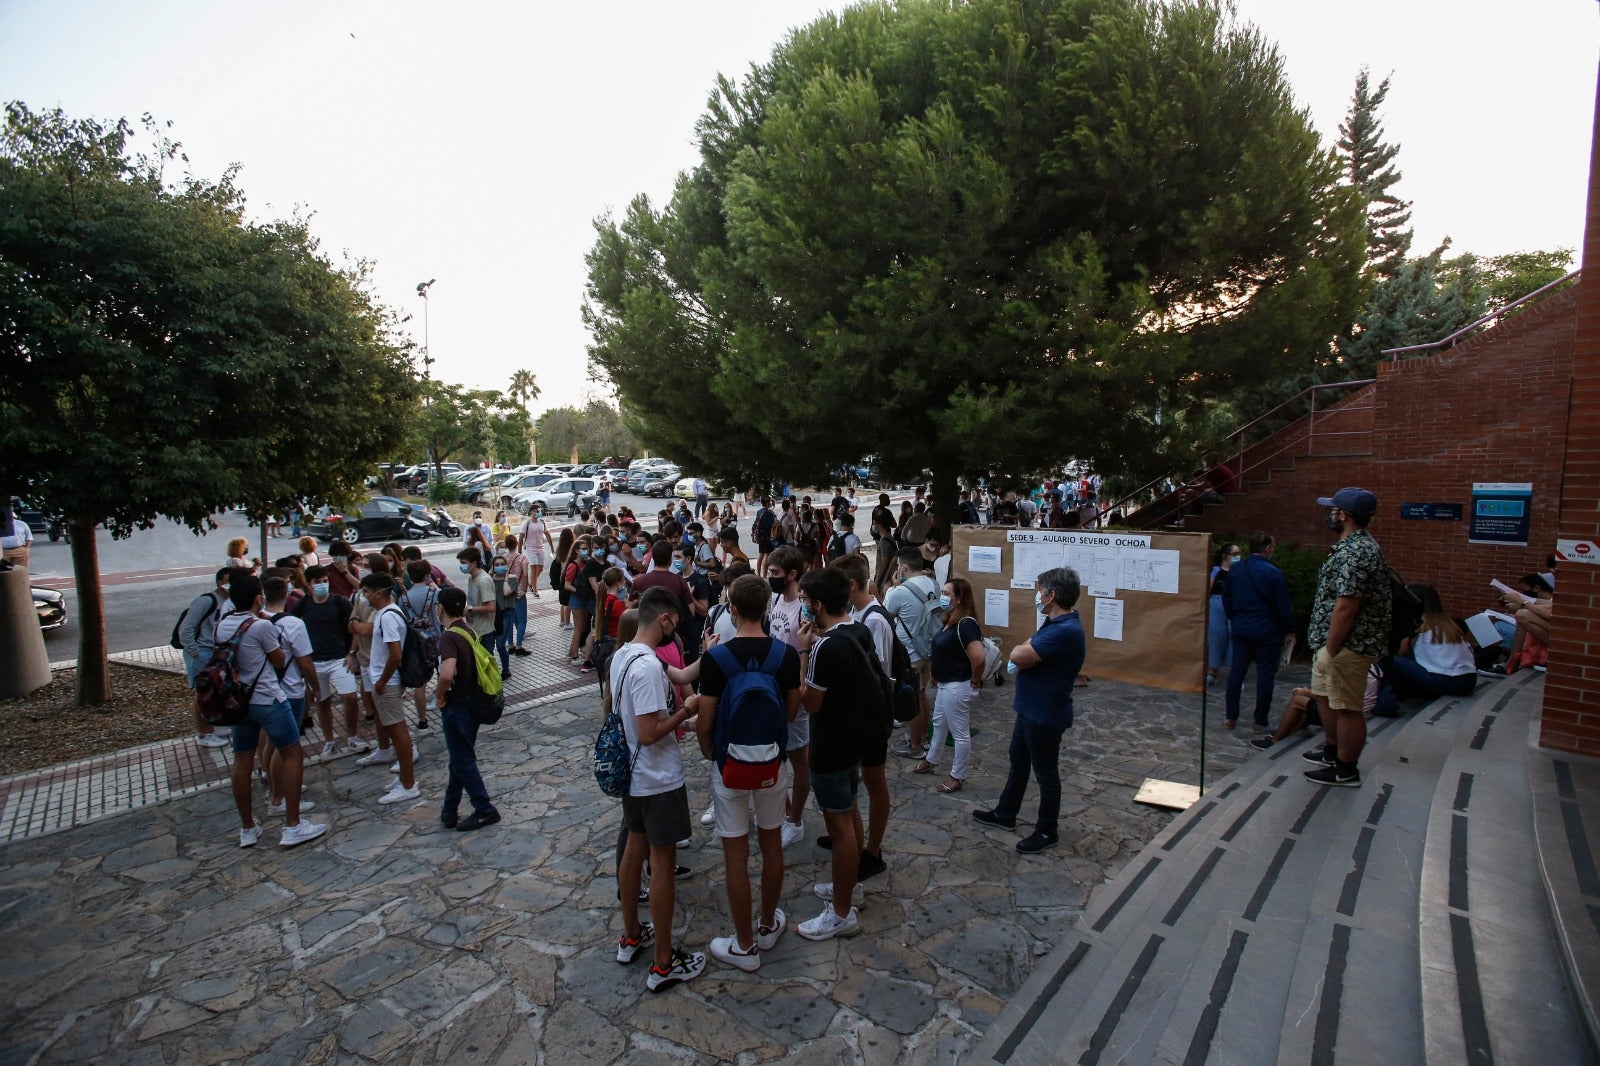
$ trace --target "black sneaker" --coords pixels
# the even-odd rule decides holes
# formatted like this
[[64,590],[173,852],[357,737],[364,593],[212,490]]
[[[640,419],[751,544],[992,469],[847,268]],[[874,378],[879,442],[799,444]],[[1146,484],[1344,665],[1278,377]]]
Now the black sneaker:
[[1272,736],[1266,734],[1255,737],[1249,741],[1250,746],[1259,750],[1266,750],[1273,746],[1274,740]]
[[1008,829],[1016,829],[1016,819],[1003,819],[991,810],[974,810],[971,817],[980,824]]
[[623,964],[631,963],[640,951],[654,946],[654,933],[653,926],[649,921],[640,922],[640,933],[634,937],[623,936],[619,938],[616,956],[617,962]]
[[492,810],[486,814],[475,811],[460,821],[456,827],[458,831],[465,832],[496,824],[502,820],[498,811]]
[[686,952],[681,949],[674,949],[669,965],[665,968],[652,964],[647,979],[647,989],[652,992],[659,992],[699,976],[705,968],[705,956],[701,953]]
[[858,883],[883,874],[887,870],[887,866],[881,856],[875,856],[863,849],[860,859],[858,873]]
[[445,829],[454,829],[458,826],[459,818],[456,812],[441,813],[440,820]]
[[1336,760],[1334,755],[1327,751],[1326,747],[1305,750],[1301,753],[1301,757],[1304,761],[1321,766],[1332,766]]
[[1335,765],[1329,765],[1316,770],[1308,770],[1303,773],[1306,779],[1321,785],[1329,786],[1358,788],[1363,784],[1358,770],[1342,771]]
[[1481,676],[1492,678],[1505,678],[1509,676],[1503,664],[1496,664],[1489,667],[1479,669],[1477,673]]
[[1015,849],[1020,853],[1027,854],[1037,853],[1056,846],[1059,842],[1059,836],[1048,836],[1036,831],[1018,842]]
[[823,835],[816,838],[815,842],[817,846],[825,850],[831,850],[831,837],[828,835]]

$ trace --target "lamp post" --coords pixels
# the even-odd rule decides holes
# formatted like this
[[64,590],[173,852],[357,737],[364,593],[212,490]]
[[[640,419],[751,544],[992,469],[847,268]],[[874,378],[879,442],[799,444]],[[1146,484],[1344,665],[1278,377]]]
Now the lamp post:
[[416,287],[417,294],[424,300],[424,379],[429,378],[431,365],[431,350],[429,346],[429,310],[428,292],[437,279],[431,279],[425,282],[418,283]]

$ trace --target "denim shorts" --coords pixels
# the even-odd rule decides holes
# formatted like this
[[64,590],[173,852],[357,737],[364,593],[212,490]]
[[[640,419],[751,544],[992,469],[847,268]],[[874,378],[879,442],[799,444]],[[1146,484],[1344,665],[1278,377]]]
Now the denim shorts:
[[254,751],[258,745],[260,732],[264,731],[276,749],[284,750],[300,744],[300,720],[295,714],[286,700],[280,700],[270,705],[251,704],[247,720],[232,727],[232,739],[233,751],[240,754]]
[[209,659],[209,655],[202,655],[197,651],[192,651],[187,647],[183,649],[182,656],[188,688],[194,689],[197,676]]
[[829,773],[819,773],[813,770],[810,775],[811,789],[818,805],[825,814],[836,814],[848,812],[855,808],[856,798],[860,783],[860,764],[846,770]]

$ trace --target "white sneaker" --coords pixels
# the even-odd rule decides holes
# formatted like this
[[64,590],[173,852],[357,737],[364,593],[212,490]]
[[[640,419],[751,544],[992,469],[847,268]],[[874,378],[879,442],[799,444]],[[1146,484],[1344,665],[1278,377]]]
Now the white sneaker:
[[715,824],[715,806],[713,802],[705,811],[699,819],[701,826],[711,826]]
[[840,918],[830,903],[816,918],[798,924],[797,932],[806,939],[817,941],[857,935],[860,931],[856,908],[852,907],[847,916]]
[[259,839],[262,832],[262,827],[258,825],[247,828],[241,828],[239,838],[239,847],[244,848],[253,847]]
[[336,743],[332,741],[328,741],[323,746],[320,753],[322,757],[326,758],[331,757],[336,753],[337,747]]
[[302,820],[296,826],[283,828],[280,840],[280,846],[287,848],[296,846],[317,838],[325,834],[328,827],[324,824],[314,823]]
[[421,795],[419,786],[414,785],[408,789],[396,782],[387,792],[378,799],[379,804],[394,804],[419,799]]
[[197,744],[202,747],[211,748],[217,748],[227,746],[230,742],[228,738],[219,735],[214,734],[202,734],[197,737]]
[[803,823],[797,825],[785,820],[781,828],[781,846],[786,849],[801,841],[805,838],[805,828]]
[[347,749],[351,751],[359,752],[372,750],[375,746],[374,742],[360,737],[352,737],[347,739],[346,744]]
[[786,928],[786,914],[781,908],[776,908],[774,912],[774,924],[770,927],[761,924],[757,925],[757,948],[761,951],[770,951],[775,947]]
[[436,712],[438,708],[435,697],[431,692],[426,696],[425,703],[425,708],[429,713]]
[[392,753],[384,749],[374,749],[364,756],[356,760],[356,765],[365,766],[378,765],[389,761]]
[[[269,813],[281,815],[286,813],[286,800],[282,800],[269,805]],[[315,802],[308,800],[302,798],[299,805],[299,811],[304,812],[314,809],[316,806]]]
[[[395,760],[389,768],[391,773],[398,774],[401,768],[398,760]],[[419,757],[420,751],[414,744],[413,751],[413,765]]]
[[755,972],[760,966],[759,947],[754,945],[747,950],[740,950],[736,935],[725,937],[719,937],[711,939],[708,950],[711,956],[721,962],[747,972]]
[[831,902],[834,897],[833,886],[833,882],[815,883],[813,890],[815,895],[819,898],[825,901]]

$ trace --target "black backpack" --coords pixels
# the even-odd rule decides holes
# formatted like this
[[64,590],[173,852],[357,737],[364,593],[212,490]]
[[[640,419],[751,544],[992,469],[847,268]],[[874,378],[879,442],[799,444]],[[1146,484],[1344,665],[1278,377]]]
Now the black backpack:
[[1421,599],[1410,591],[1399,572],[1392,566],[1387,568],[1391,609],[1391,618],[1388,636],[1388,652],[1391,657],[1398,653],[1402,642],[1415,636],[1422,622],[1423,612]]
[[846,545],[847,532],[841,530],[836,532],[830,539],[827,551],[827,560],[832,562],[842,558],[847,554]]
[[[840,636],[854,644],[866,660],[865,684],[860,695],[859,713],[863,722],[876,722],[882,729],[881,738],[887,738],[892,734],[894,722],[909,720],[899,718],[899,684],[884,673],[870,630],[863,623],[856,623]],[[913,700],[917,696],[913,685],[910,691]]]
[[[423,636],[419,631],[417,621],[406,621],[405,611],[393,604],[382,610],[395,610],[406,623],[397,675],[403,688],[422,688],[432,679],[437,658],[437,637],[433,638],[434,654],[431,658],[427,652]],[[379,637],[375,625],[374,638]]]
[[[169,640],[170,647],[181,650],[183,646],[180,636],[180,631],[190,608],[185,608],[180,614],[173,627]],[[197,622],[197,629],[209,617],[218,610],[219,606],[216,595],[212,593],[208,595],[210,602],[210,606],[204,610]]]
[[[920,678],[910,659],[908,652],[895,630],[894,619],[881,604],[873,604],[866,613],[876,613],[882,616],[889,625],[891,638],[892,689],[890,699],[894,721],[901,723],[911,721],[920,713],[921,705],[918,689]],[[872,657],[881,672],[881,664],[874,653]]]

